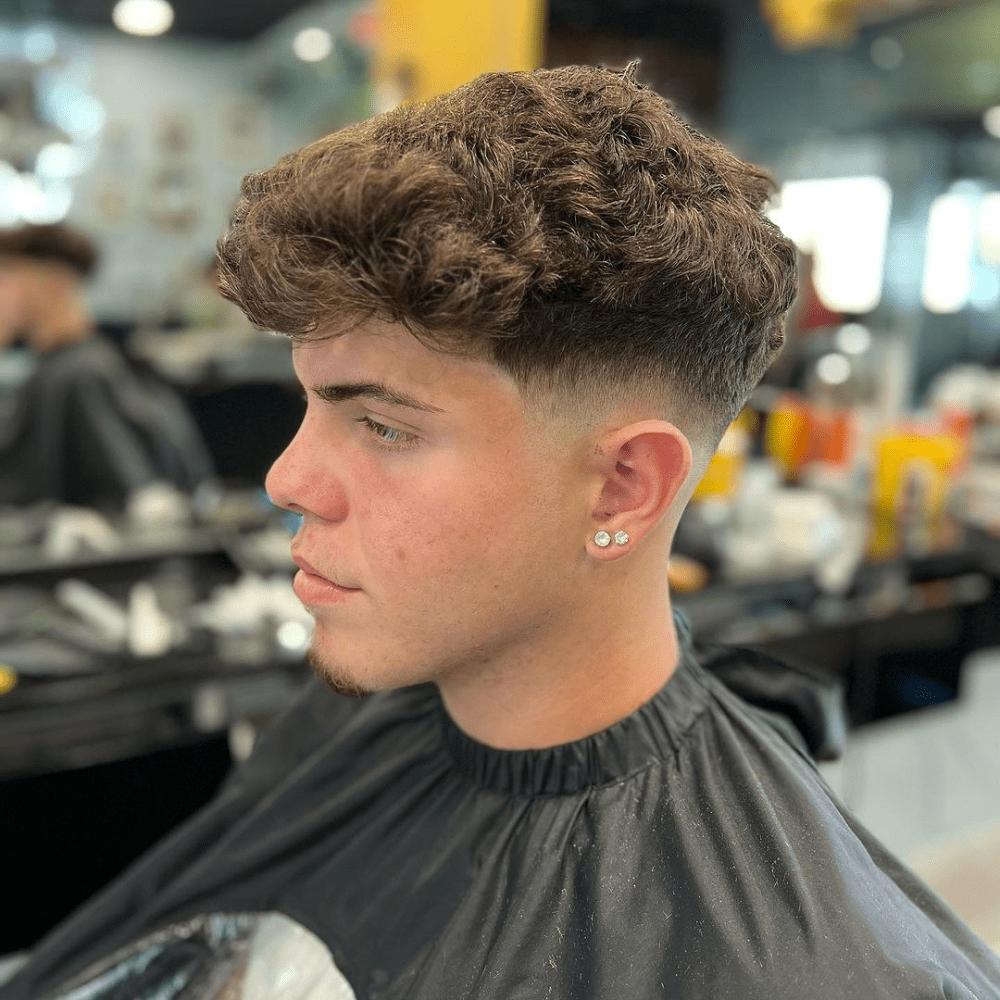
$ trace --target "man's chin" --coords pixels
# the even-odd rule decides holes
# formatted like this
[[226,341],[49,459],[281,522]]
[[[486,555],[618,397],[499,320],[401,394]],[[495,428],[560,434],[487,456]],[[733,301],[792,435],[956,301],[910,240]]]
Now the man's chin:
[[309,665],[318,678],[328,687],[337,694],[348,697],[361,697],[373,693],[375,689],[364,686],[354,678],[348,676],[325,662],[315,650],[311,648],[307,653],[306,658]]

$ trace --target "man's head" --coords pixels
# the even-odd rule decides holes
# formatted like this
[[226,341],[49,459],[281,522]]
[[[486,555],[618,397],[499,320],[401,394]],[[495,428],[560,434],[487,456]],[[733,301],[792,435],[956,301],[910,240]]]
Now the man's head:
[[[246,179],[232,229],[219,243],[220,287],[257,325],[289,334],[309,405],[300,432],[269,473],[267,488],[275,501],[305,515],[293,548],[302,568],[296,588],[317,619],[314,656],[327,678],[368,689],[434,679],[453,696],[469,676],[508,691],[512,672],[558,687],[560,673],[598,662],[602,676],[627,689],[627,662],[674,656],[666,581],[669,542],[681,509],[720,434],[760,378],[781,340],[782,317],[795,291],[793,248],[759,212],[770,187],[766,175],[681,123],[662,99],[635,83],[632,72],[570,69],[487,75],[438,100],[389,113],[321,140]],[[599,530],[629,541],[602,547],[594,539]],[[621,706],[609,697],[610,722]]]
[[98,262],[97,250],[88,238],[65,225],[29,225],[0,232],[0,347],[22,334],[39,349],[47,350],[61,345],[64,339],[74,340],[91,328],[80,298],[83,283],[93,274]]

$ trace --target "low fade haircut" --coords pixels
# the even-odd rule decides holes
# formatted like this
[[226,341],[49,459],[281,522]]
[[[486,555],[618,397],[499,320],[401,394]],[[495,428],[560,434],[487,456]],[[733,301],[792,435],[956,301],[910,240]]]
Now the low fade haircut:
[[671,415],[683,431],[712,445],[741,408],[782,344],[784,317],[797,289],[795,248],[761,211],[774,185],[766,171],[743,161],[678,118],[667,101],[638,82],[634,63],[621,72],[586,66],[486,74],[444,96],[386,113],[323,138],[245,178],[231,229],[218,243],[221,291],[257,326],[307,341],[337,324],[374,318],[400,324],[434,349],[489,359],[527,389],[545,388],[614,399],[634,391],[671,399]]

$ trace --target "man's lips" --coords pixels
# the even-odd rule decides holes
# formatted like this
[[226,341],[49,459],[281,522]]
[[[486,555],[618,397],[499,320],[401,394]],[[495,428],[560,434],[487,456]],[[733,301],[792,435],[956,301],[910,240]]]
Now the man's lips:
[[293,553],[292,557],[299,569],[293,580],[293,588],[300,599],[307,605],[342,603],[349,595],[359,592],[360,588],[348,587],[333,581],[318,572],[314,566],[299,554]]
[[299,554],[293,553],[292,558],[296,565],[307,574],[327,580],[327,582],[333,582],[321,574],[315,567]]

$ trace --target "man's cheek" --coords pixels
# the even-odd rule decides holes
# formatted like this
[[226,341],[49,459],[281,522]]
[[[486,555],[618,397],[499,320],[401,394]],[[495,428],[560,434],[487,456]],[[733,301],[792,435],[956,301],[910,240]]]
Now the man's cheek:
[[409,578],[423,582],[440,581],[444,584],[454,586],[456,582],[486,570],[488,541],[484,532],[474,523],[463,520],[452,511],[452,516],[444,515],[439,518],[433,515],[433,508],[429,508],[432,514],[429,520],[417,523],[395,546],[406,551],[406,573]]
[[391,496],[382,495],[366,500],[356,508],[361,544],[370,562],[392,567],[407,575],[436,575],[444,569],[459,538],[464,538],[462,532],[453,530],[455,522],[437,505],[429,503],[419,515],[394,502]]

